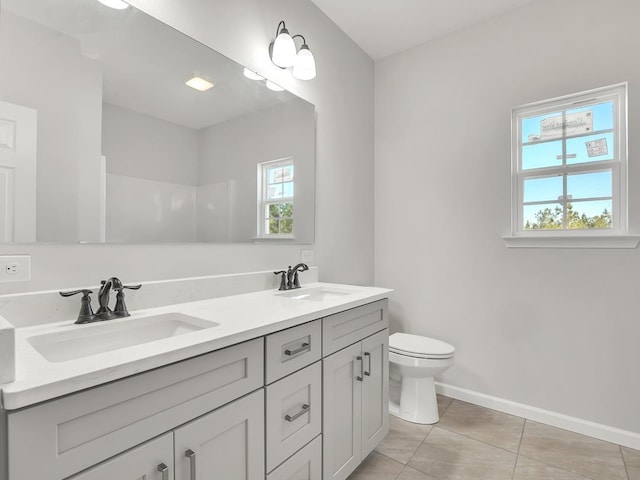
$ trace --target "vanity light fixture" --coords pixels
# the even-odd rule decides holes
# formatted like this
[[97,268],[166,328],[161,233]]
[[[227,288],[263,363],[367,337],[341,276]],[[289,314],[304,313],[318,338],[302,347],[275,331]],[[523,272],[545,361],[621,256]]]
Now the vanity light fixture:
[[[286,68],[293,67],[293,76],[298,79],[303,80],[310,80],[316,77],[316,69],[314,57],[309,48],[303,35],[298,34],[291,36],[286,28],[284,21],[280,21],[277,27],[276,37],[269,47],[270,56],[273,63],[280,68]],[[302,44],[299,50],[296,49],[295,42],[296,38],[302,38]]]
[[129,7],[130,5],[122,0],[98,0],[100,3],[108,7],[119,10],[123,10]]
[[243,73],[245,77],[250,79],[253,80],[264,80],[264,77],[263,77],[249,69],[245,67]]
[[201,92],[204,92],[212,88],[215,85],[211,82],[199,76],[195,75],[184,83],[192,88]]

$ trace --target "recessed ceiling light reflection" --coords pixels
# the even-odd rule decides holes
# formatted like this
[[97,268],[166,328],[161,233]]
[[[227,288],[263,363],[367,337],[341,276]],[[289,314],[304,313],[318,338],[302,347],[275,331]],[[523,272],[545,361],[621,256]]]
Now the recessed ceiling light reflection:
[[100,3],[108,7],[119,10],[123,10],[129,7],[129,4],[128,4],[122,0],[98,0]]
[[264,80],[264,77],[261,76],[245,67],[243,73],[245,77],[250,79],[253,80]]
[[204,92],[212,88],[214,85],[213,83],[201,77],[197,76],[193,76],[193,77],[186,81],[186,85],[192,88],[201,92]]
[[284,88],[274,83],[269,80],[267,80],[266,83],[267,88],[274,91],[284,91]]

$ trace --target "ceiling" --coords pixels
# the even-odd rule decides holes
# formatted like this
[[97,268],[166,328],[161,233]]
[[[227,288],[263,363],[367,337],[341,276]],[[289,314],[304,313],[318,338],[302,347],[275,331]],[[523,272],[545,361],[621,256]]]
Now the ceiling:
[[449,33],[486,20],[536,0],[398,0],[394,1],[384,0],[311,0],[373,59],[377,60],[426,42]]
[[[267,89],[264,82],[249,80],[242,74],[243,67],[204,45],[136,9],[114,10],[98,3],[85,0],[1,0],[2,12],[9,12],[24,20],[17,24],[23,27],[25,19],[63,34],[85,57],[98,63],[102,73],[104,102],[193,129],[199,129],[252,112],[271,108],[297,98],[288,92],[275,92]],[[202,94],[185,86],[185,81],[196,73],[212,81],[216,87]],[[33,73],[46,80],[48,72]]]

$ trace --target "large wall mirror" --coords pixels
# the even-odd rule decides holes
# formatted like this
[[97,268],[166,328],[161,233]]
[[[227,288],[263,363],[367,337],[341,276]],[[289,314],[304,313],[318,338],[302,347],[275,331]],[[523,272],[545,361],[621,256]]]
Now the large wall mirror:
[[[134,8],[114,10],[94,0],[1,0],[0,31],[0,242],[111,243],[224,243],[275,242],[312,243],[314,238],[315,106],[288,92],[268,89],[266,80],[246,77],[242,66]],[[196,76],[215,85],[204,92],[187,86],[186,81]]]

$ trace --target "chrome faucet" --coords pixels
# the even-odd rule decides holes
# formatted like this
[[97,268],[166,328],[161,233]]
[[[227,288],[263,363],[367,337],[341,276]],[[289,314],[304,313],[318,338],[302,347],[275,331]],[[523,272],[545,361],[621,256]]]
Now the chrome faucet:
[[282,270],[273,273],[276,275],[281,275],[281,280],[279,290],[287,290],[294,289],[302,287],[299,282],[298,273],[309,270],[309,268],[305,263],[300,263],[293,267],[289,266],[287,271]]
[[289,289],[293,289],[301,287],[298,276],[298,272],[303,272],[309,270],[309,268],[305,263],[300,263],[293,267],[289,266],[287,273],[287,285]]
[[[61,296],[66,297],[81,293],[83,294],[81,302],[81,309],[75,324],[88,323],[130,316],[124,301],[124,289],[129,289],[136,290],[141,288],[141,285],[125,285],[116,277],[112,277],[107,280],[102,280],[98,295],[99,309],[93,314],[90,295],[93,291],[84,289],[68,292],[59,292]],[[117,291],[115,308],[113,311],[109,306],[110,294],[111,290]]]

